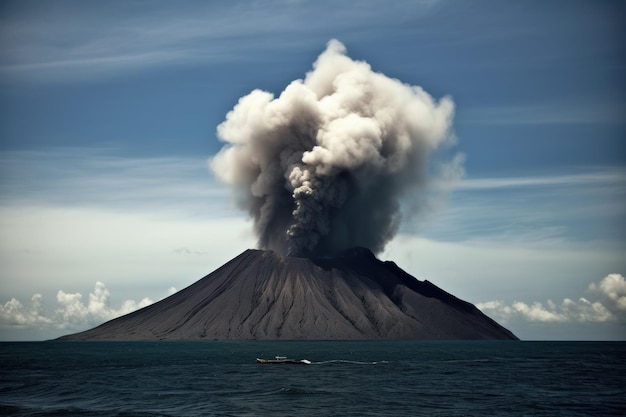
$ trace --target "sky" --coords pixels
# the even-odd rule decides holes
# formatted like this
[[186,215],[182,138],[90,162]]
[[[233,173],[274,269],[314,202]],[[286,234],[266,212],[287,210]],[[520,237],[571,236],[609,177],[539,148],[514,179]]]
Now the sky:
[[[278,95],[291,81],[304,78],[332,38],[344,44],[351,59],[368,62],[374,71],[423,89],[438,101],[448,96],[454,103],[453,141],[430,157],[433,170],[444,161],[456,160],[459,176],[444,193],[432,199],[417,195],[408,196],[399,232],[378,257],[394,262],[420,280],[426,279],[458,297],[472,303],[525,340],[626,340],[626,50],[624,28],[626,4],[616,1],[381,1],[270,0],[266,1],[1,1],[0,6],[0,340],[44,340],[85,329],[157,301],[191,284],[256,243],[251,221],[235,205],[232,192],[209,170],[210,161],[224,145],[216,131],[240,98],[257,88]],[[427,198],[428,209],[412,216],[411,201]]]

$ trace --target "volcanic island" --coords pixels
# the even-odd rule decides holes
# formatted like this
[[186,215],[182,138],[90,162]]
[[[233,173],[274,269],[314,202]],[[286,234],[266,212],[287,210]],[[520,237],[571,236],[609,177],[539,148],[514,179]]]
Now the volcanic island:
[[426,280],[418,280],[390,261],[381,261],[368,249],[357,247],[340,252],[337,256],[317,259],[284,255],[272,250],[247,250],[208,275],[182,290],[158,302],[83,332],[63,336],[57,340],[108,340],[127,341],[134,340],[380,340],[385,339],[414,340],[518,340],[515,335],[484,314],[472,304],[459,299]]

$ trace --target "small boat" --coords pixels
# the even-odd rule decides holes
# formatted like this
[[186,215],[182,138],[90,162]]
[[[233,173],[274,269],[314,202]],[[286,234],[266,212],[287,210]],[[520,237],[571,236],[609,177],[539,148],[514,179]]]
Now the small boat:
[[257,363],[264,364],[307,364],[305,365],[311,364],[311,361],[310,361],[306,359],[290,359],[286,357],[282,356],[276,356],[275,359],[266,359],[256,358]]

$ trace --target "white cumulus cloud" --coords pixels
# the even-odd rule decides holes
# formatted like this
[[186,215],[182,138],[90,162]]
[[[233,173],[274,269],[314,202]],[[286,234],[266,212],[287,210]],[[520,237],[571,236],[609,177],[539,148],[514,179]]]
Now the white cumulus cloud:
[[21,302],[14,298],[5,303],[4,305],[0,304],[0,325],[5,325],[17,327],[33,326],[48,325],[53,323],[53,320],[45,316],[43,311],[42,294],[34,294],[31,299],[31,303],[30,307],[24,306]]
[[87,303],[83,302],[81,293],[68,294],[60,290],[57,294],[57,302],[59,306],[56,310],[56,321],[57,326],[63,328],[80,326],[90,324],[94,325],[124,315],[153,303],[149,298],[144,298],[138,302],[131,300],[124,301],[119,309],[111,307],[110,302],[110,292],[102,282],[98,281],[95,285],[94,291],[89,294]]
[[[50,328],[79,330],[94,326],[144,307],[153,303],[152,299],[144,298],[139,301],[131,300],[124,301],[118,309],[110,305],[110,293],[103,282],[97,281],[93,290],[84,301],[81,293],[69,293],[59,290],[56,297],[57,306],[53,309],[46,309],[41,294],[35,294],[31,299],[30,306],[26,306],[14,298],[8,301],[4,305],[0,304],[0,328]],[[172,287],[167,292],[171,293]]]
[[500,300],[489,301],[475,304],[476,306],[486,314],[501,322],[506,323],[514,319],[520,319],[531,322],[560,323],[621,322],[626,321],[626,280],[621,274],[609,274],[598,283],[591,283],[588,288],[590,295],[599,296],[598,300],[591,301],[585,297],[581,297],[576,300],[565,298],[559,303],[549,300],[542,302],[537,301],[529,303],[518,300],[508,304]]
[[610,274],[601,280],[599,284],[592,283],[588,286],[590,291],[598,292],[608,300],[616,310],[626,312],[626,278],[620,274],[615,274]]

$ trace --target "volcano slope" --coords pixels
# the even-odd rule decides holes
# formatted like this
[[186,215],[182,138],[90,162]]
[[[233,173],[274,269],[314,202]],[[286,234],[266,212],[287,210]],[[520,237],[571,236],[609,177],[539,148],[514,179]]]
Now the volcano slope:
[[161,301],[83,332],[64,336],[59,340],[129,340],[264,339],[353,340],[376,339],[517,339],[513,334],[482,313],[473,305],[457,298],[427,281],[419,281],[391,262],[381,262],[367,249],[353,248],[334,258],[314,259],[283,256],[273,251],[247,250],[215,271],[186,288]]

